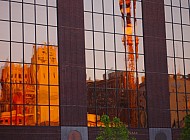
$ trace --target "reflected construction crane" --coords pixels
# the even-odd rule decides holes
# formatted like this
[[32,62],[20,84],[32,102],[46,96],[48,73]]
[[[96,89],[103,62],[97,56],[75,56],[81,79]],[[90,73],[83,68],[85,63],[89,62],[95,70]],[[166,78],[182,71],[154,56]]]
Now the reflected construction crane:
[[[132,0],[119,0],[120,10],[122,15],[123,23],[124,35],[122,41],[125,49],[128,54],[129,55],[125,56],[125,64],[127,72],[126,73],[126,77],[127,79],[125,83],[125,88],[128,89],[128,97],[129,99],[128,108],[130,108],[130,126],[133,127],[137,127],[138,123],[137,122],[137,113],[135,109],[137,108],[137,94],[135,93],[136,89],[136,83],[139,82],[135,80],[135,75],[136,65],[135,58],[137,61],[138,57],[138,48],[139,40],[137,36],[133,36],[133,33],[136,34],[136,27],[135,29],[136,23],[136,0],[130,1]],[[132,13],[134,14],[134,22],[131,21]],[[132,8],[133,5],[133,10]]]

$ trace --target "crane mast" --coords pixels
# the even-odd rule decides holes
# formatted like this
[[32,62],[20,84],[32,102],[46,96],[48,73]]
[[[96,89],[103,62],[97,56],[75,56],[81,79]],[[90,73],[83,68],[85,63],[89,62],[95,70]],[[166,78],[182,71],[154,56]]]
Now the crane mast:
[[[136,0],[133,0],[133,12],[131,7],[132,1],[130,0],[119,0],[120,9],[122,16],[124,28],[124,35],[122,41],[124,46],[128,53],[127,57],[125,57],[125,63],[127,72],[126,73],[127,83],[125,83],[125,85],[128,90],[129,106],[128,106],[130,109],[130,126],[133,127],[137,127],[137,113],[135,110],[136,107],[137,109],[136,97],[137,99],[137,94],[135,93],[136,89],[136,87],[135,74],[136,66],[135,58],[137,61],[138,57],[138,48],[139,40],[137,36],[132,37],[134,31],[134,35],[135,33],[136,32],[134,26],[135,28],[136,22]],[[132,11],[134,14],[134,21],[132,24],[131,17],[132,17],[131,15]]]

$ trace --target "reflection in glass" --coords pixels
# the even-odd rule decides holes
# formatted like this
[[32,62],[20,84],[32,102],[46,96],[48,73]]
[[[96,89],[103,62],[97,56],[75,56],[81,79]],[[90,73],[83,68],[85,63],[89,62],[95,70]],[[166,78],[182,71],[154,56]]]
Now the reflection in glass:
[[58,45],[58,42],[57,37],[58,39],[57,34],[57,27],[48,27],[48,29],[49,39],[48,37],[49,44],[54,45]]
[[105,68],[104,55],[104,51],[95,51],[95,68],[105,69],[103,68]]
[[23,44],[19,43],[11,43],[11,62],[18,62],[22,63],[23,61]]
[[[9,61],[10,59],[10,43],[8,42],[1,42],[0,40],[0,51],[1,49],[0,61]],[[0,66],[1,68],[1,64]]]
[[181,9],[182,11],[182,16],[183,14],[182,19],[182,23],[185,24],[189,24],[189,10],[187,9]]
[[14,41],[21,42],[22,40],[22,24],[20,23],[12,22],[11,25],[11,39]]
[[25,22],[34,23],[35,18],[34,13],[35,15],[34,9],[34,5],[29,4],[25,4],[23,5],[24,11],[24,20]]
[[[57,126],[58,125],[59,115],[59,107],[57,106],[50,106],[50,123],[51,121],[50,125],[53,126]],[[58,105],[58,104],[57,103],[57,105]]]
[[36,32],[37,30],[36,34],[37,44],[43,44],[47,42],[47,27],[46,26],[42,26],[38,25],[37,27],[36,25]]
[[114,36],[115,35],[106,33],[105,36],[105,50],[112,51],[116,50],[115,49],[114,40]]
[[57,24],[57,11],[56,10],[58,9],[54,8],[50,8],[49,6],[48,11],[48,23],[49,25],[53,25],[56,26]]
[[[58,55],[57,28],[56,1],[54,0],[48,1],[50,5],[55,7],[47,7],[47,0],[37,0],[35,1],[38,5],[34,4],[33,0],[15,0],[10,2],[6,1],[0,1],[0,29],[2,33],[0,35],[0,103],[0,125],[13,125],[22,126],[20,125],[45,126],[50,125],[55,126],[59,125],[59,92],[58,69]],[[10,9],[11,13],[8,13]],[[1,21],[3,20],[9,20],[7,21]]]
[[112,32],[113,34],[114,30],[114,27],[113,16],[107,15],[104,16],[105,24],[104,22],[105,26],[104,24],[105,30],[105,32]]
[[173,43],[173,41],[169,40],[166,41],[167,51],[167,56],[174,57]]
[[[187,58],[190,58],[189,51],[190,46],[188,41],[190,41],[189,34],[189,14],[188,9],[183,8],[183,7],[187,7],[188,3],[187,0],[180,1],[174,0],[172,0],[172,5],[167,1],[169,0],[165,0],[165,4],[169,4],[170,5],[165,6],[166,24],[167,53],[168,67],[168,74],[171,74],[168,76],[169,82],[170,101],[171,119],[171,127],[173,128],[177,128],[184,127],[184,118],[186,115],[190,101],[188,98],[188,94],[190,90],[190,64],[188,60],[190,60]],[[172,14],[174,15],[171,15],[171,11],[168,9],[172,9]]]
[[[94,49],[99,50],[104,50],[104,34],[103,33],[95,32],[94,35]],[[93,40],[88,40],[91,41]]]
[[167,22],[171,22],[172,21],[171,12],[171,7],[169,6],[165,6],[165,21]]
[[31,24],[24,24],[24,42],[33,43],[35,43],[35,26]]
[[94,12],[102,13],[102,0],[92,0],[93,2],[93,8]]
[[86,12],[85,14],[84,12],[84,18],[85,22],[84,25],[85,23],[85,28],[89,30],[92,30],[92,13],[90,13]]
[[[14,116],[8,119],[12,119],[12,125],[18,125],[17,123],[14,122],[14,118],[19,119],[24,122],[23,118],[24,120],[28,115],[27,121],[25,121],[25,125],[34,125],[36,116],[39,120],[40,125],[45,124],[49,122],[48,117],[43,114],[48,114],[49,110],[48,107],[42,106],[37,106],[38,114],[36,114],[35,106],[29,107],[29,105],[36,105],[36,96],[38,97],[37,103],[40,105],[49,105],[49,101],[50,102],[55,105],[58,105],[58,86],[53,86],[49,87],[49,85],[58,85],[58,66],[47,66],[50,65],[56,65],[58,64],[57,60],[56,53],[57,48],[53,46],[41,46],[37,47],[33,46],[33,53],[31,59],[31,64],[13,63],[13,59],[10,64],[10,62],[5,62],[4,65],[1,65],[1,82],[2,80],[1,87],[1,99],[0,101],[6,109],[7,104],[11,103],[16,105],[16,107],[12,106],[11,111],[9,107],[3,112],[1,112],[2,117],[0,119],[4,121],[3,119],[5,112],[9,113],[11,112]],[[27,108],[24,115],[21,111],[23,111],[23,107]],[[15,62],[17,58],[12,57]],[[14,47],[18,46],[18,43],[13,46]],[[48,56],[47,49],[49,52],[49,58]],[[58,123],[59,119],[55,120]],[[12,98],[9,98],[11,94]],[[27,110],[29,113],[31,114],[27,114]],[[57,118],[59,116],[53,116]],[[28,120],[31,123],[27,123]],[[1,125],[5,125],[3,122]],[[12,83],[10,87],[10,82]],[[18,49],[14,48],[18,51]],[[29,108],[25,107],[28,106]],[[13,54],[15,53],[10,53]],[[21,56],[23,55],[18,55]],[[50,95],[50,100],[49,98]],[[23,124],[18,124],[23,125]]]
[[173,24],[166,23],[166,38],[168,39],[172,39],[173,38],[172,25]]
[[9,18],[9,2],[7,1],[0,1],[0,10],[1,8],[3,12],[0,12],[0,19],[4,20],[8,20]]
[[[36,6],[36,22],[39,24],[46,24],[47,22],[47,12],[46,14],[47,10],[46,12],[46,7],[44,6]],[[40,1],[42,0],[38,0]]]
[[92,1],[90,0],[84,0],[84,10],[87,11],[92,11]]
[[172,9],[173,15],[174,13],[173,18],[173,22],[176,23],[180,23],[181,22],[180,9],[180,8],[173,7]]
[[22,21],[22,4],[20,3],[11,2],[11,19],[14,21]]
[[0,40],[10,40],[10,30],[9,26],[10,28],[10,23],[9,22],[1,21],[0,22],[0,31],[4,33],[2,34],[0,34]]
[[[84,6],[88,12],[85,12],[85,28],[86,66],[87,77],[86,81],[87,85],[88,108],[88,112],[87,116],[88,120],[88,126],[101,126],[100,119],[100,115],[107,114],[112,118],[117,116],[127,125],[132,128],[141,127],[147,127],[146,102],[145,79],[143,38],[142,23],[141,1],[115,0],[93,0],[93,5],[89,1],[85,0]],[[94,32],[89,30],[94,29]],[[93,10],[90,8],[93,6]]]
[[[107,62],[106,65],[106,69],[110,69],[114,70],[115,68],[115,56],[114,52],[106,52],[106,58]],[[109,61],[108,62],[108,60],[109,60]]]
[[104,12],[107,14],[113,14],[113,5],[114,1],[112,0],[104,0]]
[[182,40],[182,36],[181,25],[175,24],[173,26],[174,30],[173,28],[174,39],[177,40]]
[[46,5],[46,0],[36,0],[36,4],[45,5]]
[[93,37],[93,33],[88,31],[85,31],[85,48],[88,49],[93,49],[93,41],[92,43]]
[[34,1],[35,0],[23,0],[23,2],[32,3],[33,5]]
[[101,14],[93,14],[94,20],[94,30],[97,31],[103,31],[103,15]]
[[93,68],[94,66],[93,52],[94,51],[88,50],[87,49],[85,54],[86,56],[86,67],[89,68]]
[[54,8],[57,4],[57,1],[56,3],[57,0],[48,0],[48,5],[50,6],[54,6]]
[[181,26],[183,27],[183,40],[186,41],[190,41],[189,32],[190,34],[190,23],[189,26],[185,25]]
[[189,8],[189,1],[187,0],[181,0],[181,6],[185,8]]

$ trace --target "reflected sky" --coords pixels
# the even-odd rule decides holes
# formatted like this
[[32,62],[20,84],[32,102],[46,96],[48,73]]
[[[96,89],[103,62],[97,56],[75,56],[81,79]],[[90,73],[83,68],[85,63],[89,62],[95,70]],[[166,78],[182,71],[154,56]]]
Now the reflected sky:
[[[21,64],[24,59],[24,62],[29,63],[31,62],[31,58],[33,53],[33,44],[39,44],[40,46],[48,42],[49,42],[49,44],[57,46],[57,17],[56,0],[49,0],[47,1],[49,6],[51,6],[52,7],[47,7],[47,5],[46,0],[36,0],[37,5],[36,6],[36,13],[35,11],[34,0],[24,0],[23,9],[23,16],[22,13],[22,0],[14,0],[14,2],[11,2],[11,9],[9,9],[9,2],[7,1],[0,1],[0,28],[1,32],[0,37],[0,51],[0,61],[10,61],[10,57],[12,62],[21,62]],[[10,19],[9,15],[11,11],[11,19],[12,21],[10,25],[9,19]],[[11,41],[9,40],[13,41],[11,44],[7,41]],[[0,67],[4,64],[0,62]],[[35,20],[38,25],[35,26]],[[22,41],[26,43],[23,45]],[[26,22],[23,25],[22,22]],[[35,17],[35,12],[36,14],[36,20]],[[36,33],[35,31],[36,28]],[[11,32],[11,37],[10,35]]]
[[[87,56],[86,63],[87,67],[92,68],[97,65],[99,66],[96,68],[116,70],[115,65],[113,62],[116,58],[117,70],[125,70],[125,54],[121,53],[126,51],[123,45],[122,39],[124,32],[123,27],[123,23],[122,19],[118,0],[84,0],[85,15],[85,23],[86,35],[85,45],[86,49],[94,49],[96,49],[95,54],[98,54],[98,57],[93,58],[93,51],[87,51],[86,58]],[[177,41],[167,41],[167,55],[170,57],[177,57],[176,61],[168,59],[168,74],[175,74],[175,66],[176,68],[176,72],[184,75],[190,74],[190,56],[188,52],[190,52],[190,41],[189,34],[190,30],[189,9],[186,9],[190,6],[187,0],[181,0],[182,9],[179,9],[180,1],[176,0],[172,0],[173,5],[179,7],[174,7],[171,9],[171,1],[165,0],[165,4],[169,5],[165,7],[166,29],[166,39],[174,39]],[[140,6],[141,2],[137,1],[136,15],[137,19],[136,30],[136,35],[143,36],[142,21],[140,18],[142,18],[141,8]],[[144,58],[139,58],[137,63],[138,71],[144,72]],[[143,42],[143,38],[139,38],[139,53],[144,55]],[[102,75],[98,74],[100,72],[96,72],[96,76],[98,79],[102,79]],[[93,77],[93,70],[90,74],[87,70],[88,77],[86,78]],[[171,11],[172,9],[173,15],[173,21],[175,24],[171,25],[172,18]],[[102,53],[97,51],[103,51],[104,49],[110,52],[108,53]],[[114,51],[119,52],[115,57],[114,55]],[[94,36],[92,32],[89,31],[95,30]],[[132,11],[132,17],[134,16],[133,9]],[[93,36],[94,38],[94,48],[93,47]],[[101,33],[104,29],[105,34]],[[116,34],[114,39],[114,30]],[[185,42],[182,43],[182,37]],[[94,10],[94,14],[90,13]],[[106,63],[104,62],[104,58],[106,59]],[[181,21],[184,26],[181,26]],[[131,22],[134,22],[133,18]],[[174,38],[172,37],[174,32]],[[183,56],[185,59],[183,62]],[[95,64],[93,63],[95,58]],[[111,55],[110,51],[113,52]],[[91,5],[93,1],[93,6]],[[103,12],[105,14],[103,17]],[[116,15],[113,17],[112,15]]]
[[[124,29],[124,25],[120,9],[119,0],[92,0],[94,1],[88,0],[84,0],[84,8],[86,12],[84,13],[85,21],[85,30],[86,28],[85,36],[86,60],[86,64],[87,68],[95,68],[103,70],[96,70],[94,77],[93,75],[93,71],[87,69],[87,79],[94,79],[95,76],[97,80],[98,79],[103,79],[103,75],[105,72],[105,67],[108,71],[111,70],[118,70],[125,71],[126,69],[125,62],[128,57],[128,47],[125,48],[123,43]],[[143,36],[142,21],[141,2],[137,0],[136,5],[136,17],[137,19],[135,27],[134,24],[134,15],[133,2],[131,2],[131,13],[132,19],[131,17],[132,27],[132,35],[136,35],[139,36],[139,43],[138,48],[139,58],[137,61],[137,67],[135,66],[138,72],[144,72],[145,68],[144,67],[144,59]],[[135,50],[135,45],[134,41],[135,39],[133,36],[133,50]],[[96,31],[93,34],[92,30]],[[94,38],[94,44],[92,43]],[[93,6],[91,5],[93,1]]]
[[[165,0],[165,11],[166,31],[166,37],[167,41],[166,42],[167,46],[168,66],[168,72],[169,74],[173,74],[177,73],[182,75],[186,75],[190,74],[190,36],[190,23],[189,16],[190,18],[189,11],[189,4],[188,0],[176,0],[168,1],[170,0]],[[175,59],[173,58],[176,57]]]

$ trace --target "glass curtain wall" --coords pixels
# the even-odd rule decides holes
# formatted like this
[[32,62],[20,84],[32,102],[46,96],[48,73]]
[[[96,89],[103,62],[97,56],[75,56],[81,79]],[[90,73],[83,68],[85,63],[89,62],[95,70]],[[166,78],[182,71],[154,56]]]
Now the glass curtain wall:
[[174,128],[179,128],[184,126],[184,118],[186,115],[190,110],[190,17],[190,1],[188,0],[165,0],[165,15],[166,35],[167,51],[169,82],[170,101],[171,119],[171,127]]
[[0,125],[35,126],[50,126],[59,125],[59,92],[58,69],[57,21],[57,7],[56,0],[0,0],[0,76]]
[[85,34],[86,71],[87,96],[88,100],[88,127],[94,127],[101,126],[100,118],[102,114],[107,114],[110,118],[119,117],[128,127],[137,128],[147,127],[146,101],[144,57],[143,38],[142,13],[142,0],[84,0]]

